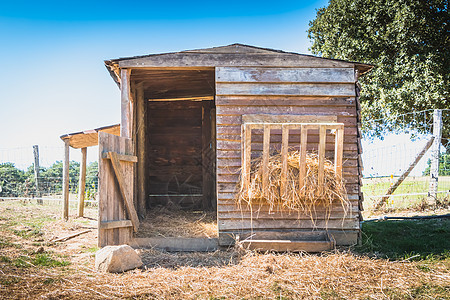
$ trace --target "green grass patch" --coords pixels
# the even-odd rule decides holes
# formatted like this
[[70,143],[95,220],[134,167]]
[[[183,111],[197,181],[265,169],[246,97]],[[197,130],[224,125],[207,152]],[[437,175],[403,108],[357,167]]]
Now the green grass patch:
[[62,267],[70,265],[70,262],[64,260],[60,260],[53,258],[51,254],[45,253],[40,253],[42,254],[37,254],[29,256],[22,255],[15,259],[14,260],[8,259],[8,262],[12,263],[16,267],[20,268],[39,267]]
[[362,229],[363,235],[363,244],[355,249],[359,252],[376,252],[381,254],[387,258],[395,259],[432,260],[440,260],[450,258],[450,219],[433,219],[429,220],[407,220],[395,221],[393,220],[363,223]]

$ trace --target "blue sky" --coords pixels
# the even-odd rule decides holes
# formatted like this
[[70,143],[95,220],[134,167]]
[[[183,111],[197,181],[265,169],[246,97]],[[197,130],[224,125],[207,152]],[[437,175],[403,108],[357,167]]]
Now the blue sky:
[[[0,78],[0,162],[9,159],[18,162],[22,160],[24,166],[31,164],[32,156],[31,145],[40,144],[42,164],[48,165],[57,159],[62,159],[60,135],[117,123],[120,119],[119,90],[104,67],[103,60],[122,57],[209,47],[239,43],[309,54],[310,42],[307,38],[308,23],[315,18],[316,9],[326,6],[327,0],[308,1],[173,1],[23,1],[0,1],[0,55],[2,62]],[[90,161],[97,159],[96,148],[87,153]],[[71,151],[72,158],[78,159],[78,151]],[[369,171],[378,174],[378,169]],[[374,145],[367,144],[368,149]]]
[[120,57],[225,45],[237,42],[303,53],[308,53],[309,42],[307,35],[308,22],[313,19],[317,8],[325,6],[328,1],[196,1],[166,1],[100,1],[2,1],[0,5],[0,56],[3,60],[0,75],[0,148],[25,147],[34,144],[56,147],[62,144],[58,137],[62,134],[119,122],[119,92],[103,65],[103,60]]

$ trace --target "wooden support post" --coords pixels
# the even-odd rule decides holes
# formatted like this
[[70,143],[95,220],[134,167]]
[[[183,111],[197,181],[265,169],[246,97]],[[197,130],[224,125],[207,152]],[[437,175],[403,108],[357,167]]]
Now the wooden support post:
[[410,173],[421,159],[427,151],[431,146],[432,145],[435,138],[433,136],[426,144],[423,149],[422,149],[408,168],[398,179],[387,191],[384,197],[377,203],[376,208],[379,209],[389,198],[389,197],[398,187]]
[[211,205],[212,191],[212,183],[213,185],[212,176],[211,161],[212,157],[211,140],[211,117],[210,113],[211,105],[211,101],[202,101],[202,195],[203,193],[202,206],[204,210],[209,209]]
[[39,146],[37,145],[33,145],[34,165],[35,181],[36,191],[37,203],[39,204],[43,204],[43,200],[41,199],[40,182],[40,175],[39,152]]
[[216,183],[217,173],[217,167],[216,163],[217,159],[216,148],[216,110],[215,108],[211,108],[211,113],[210,111],[211,117],[211,147],[213,155],[212,158],[212,167],[213,173],[212,181],[213,179],[212,188],[212,194],[213,196],[211,200],[211,205],[213,209],[213,210],[217,210],[217,191],[216,187],[217,181]]
[[63,168],[63,217],[67,222],[69,215],[69,179],[70,181],[69,172],[69,156],[70,150],[69,139],[65,139],[64,141],[65,145],[64,157]]
[[[241,185],[244,191],[248,192],[248,190],[250,183],[251,161],[251,126],[248,124],[243,124],[242,127],[242,131],[241,135],[243,139],[244,143],[243,142],[242,165],[243,170],[242,179],[242,183]],[[252,195],[248,195],[249,197]]]
[[306,174],[306,163],[307,143],[307,139],[308,129],[303,125],[301,125],[300,150],[299,172],[299,187],[301,195],[304,191],[304,181]]
[[266,124],[264,124],[263,143],[263,152],[262,169],[263,173],[262,174],[262,184],[263,196],[266,197],[268,196],[269,182],[269,162],[270,140],[270,125]]
[[335,173],[338,178],[342,178],[343,148],[344,133],[344,129],[343,126],[341,127],[336,129],[335,144],[335,157],[334,161],[335,167]]
[[120,83],[121,91],[121,124],[120,131],[122,137],[131,138],[131,128],[132,130],[131,121],[132,115],[130,104],[131,95],[130,94],[130,69],[121,69],[121,85]]
[[326,127],[320,124],[319,129],[319,137],[318,158],[318,182],[319,194],[323,194],[324,184],[324,165],[325,159],[326,137]]
[[79,180],[78,197],[79,201],[78,202],[78,217],[83,217],[84,215],[84,205],[85,195],[86,175],[86,170],[87,152],[87,148],[85,147],[86,148],[81,148],[81,154],[80,175]]
[[137,213],[140,220],[144,220],[146,212],[147,188],[147,169],[146,165],[147,159],[146,160],[147,118],[147,104],[144,97],[144,89],[142,84],[138,84],[136,88],[136,126],[137,128],[136,149],[138,160],[136,167],[137,171]]
[[282,127],[282,142],[281,149],[282,167],[281,174],[280,187],[281,197],[283,198],[287,197],[287,191],[288,159],[288,147],[289,133],[289,129],[287,125],[283,124]]
[[442,110],[436,108],[433,115],[433,133],[434,141],[432,146],[431,159],[430,176],[430,180],[428,200],[429,204],[433,205],[436,203],[436,199],[438,188],[439,166],[440,151],[442,131]]

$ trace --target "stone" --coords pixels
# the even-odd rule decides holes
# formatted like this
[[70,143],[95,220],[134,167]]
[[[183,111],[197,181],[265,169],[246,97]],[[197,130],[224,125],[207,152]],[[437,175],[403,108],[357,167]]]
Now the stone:
[[117,273],[123,272],[137,268],[141,267],[143,264],[141,259],[134,249],[127,245],[121,245],[119,246],[107,246],[97,251],[95,257],[95,269],[100,272],[104,272]]

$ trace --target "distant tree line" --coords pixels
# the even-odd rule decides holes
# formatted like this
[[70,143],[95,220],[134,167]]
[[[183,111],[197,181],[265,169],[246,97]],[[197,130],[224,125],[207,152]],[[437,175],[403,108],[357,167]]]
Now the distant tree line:
[[[445,154],[440,154],[439,163],[439,176],[450,176],[450,154],[444,153]],[[423,176],[427,176],[430,175],[431,164],[431,160],[429,159],[427,163],[427,166],[423,173]]]
[[[0,197],[32,197],[36,196],[36,184],[34,170],[34,165],[29,166],[26,171],[17,168],[13,163],[8,162],[0,164]],[[47,168],[40,166],[39,179],[39,190],[42,195],[57,194],[62,194],[63,165],[62,161],[57,161]],[[86,191],[88,198],[97,192],[98,179],[97,175],[98,171],[98,162],[92,162],[87,166],[86,183]],[[71,193],[76,193],[78,190],[78,186],[80,167],[80,163],[71,160],[69,171],[69,188]]]

